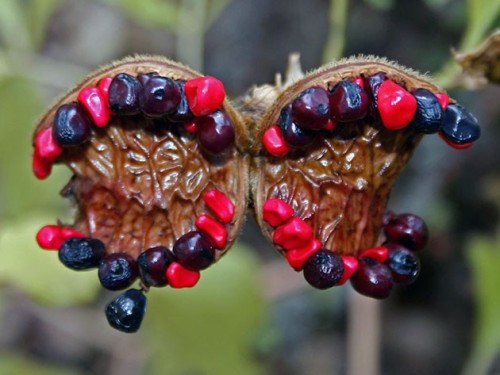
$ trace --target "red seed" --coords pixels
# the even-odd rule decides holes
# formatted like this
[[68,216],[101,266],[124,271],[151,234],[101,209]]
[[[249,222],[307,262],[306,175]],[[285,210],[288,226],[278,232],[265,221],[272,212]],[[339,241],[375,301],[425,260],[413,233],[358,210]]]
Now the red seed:
[[185,130],[189,132],[190,133],[195,133],[199,131],[199,128],[197,123],[194,119],[193,121],[185,122],[184,125]]
[[360,86],[362,88],[364,88],[364,82],[363,78],[359,77],[358,77],[354,79],[353,82]]
[[282,225],[276,228],[273,235],[273,242],[286,250],[290,250],[300,248],[307,246],[313,237],[313,230],[307,223],[298,217],[293,217]]
[[227,231],[224,225],[223,225],[216,220],[211,217],[207,215],[201,214],[195,221],[196,227],[209,236],[216,248],[222,249],[226,246],[227,240]]
[[35,139],[35,153],[43,159],[53,160],[57,158],[63,151],[62,147],[57,144],[54,139],[52,135],[52,128],[50,127],[39,131]]
[[280,128],[278,125],[273,125],[268,128],[265,132],[263,136],[263,146],[270,154],[278,157],[282,157],[286,155],[290,150],[290,146],[285,141]]
[[200,272],[186,268],[177,262],[172,262],[168,267],[166,271],[166,275],[169,285],[174,288],[188,288],[192,287],[197,284],[200,278]]
[[378,110],[383,124],[387,129],[396,130],[406,127],[412,120],[416,112],[417,106],[417,102],[414,96],[402,87],[390,80],[385,80],[380,86],[377,96],[377,100]]
[[78,97],[78,102],[84,107],[85,107],[91,118],[93,122],[96,126],[101,127],[107,125],[110,119],[111,115],[107,102],[101,93],[98,87],[85,87],[80,90]]
[[64,240],[71,238],[75,238],[76,237],[80,238],[84,238],[87,236],[83,233],[82,232],[70,227],[61,227],[61,233]]
[[336,127],[337,123],[337,122],[331,119],[329,119],[324,129],[330,131],[331,131]]
[[214,77],[208,76],[204,76],[187,80],[184,87],[185,93],[191,112],[196,116],[204,116],[213,112],[219,108],[223,102],[225,97],[225,90],[222,82]]
[[434,94],[438,100],[443,110],[447,110],[446,109],[449,103],[449,97],[446,93],[442,92],[444,93],[438,93]]
[[474,143],[475,142],[472,142],[461,144],[454,143],[445,136],[440,132],[438,133],[440,137],[440,138],[446,142],[449,146],[455,149],[461,150],[470,148]]
[[212,189],[204,193],[202,198],[207,205],[220,220],[225,224],[231,222],[234,216],[234,205],[225,194],[221,191],[216,189]]
[[61,245],[65,239],[62,234],[60,226],[55,225],[45,225],[37,232],[36,236],[36,240],[38,244],[42,249],[51,250],[58,250]]
[[112,81],[112,77],[104,77],[99,81],[97,86],[103,99],[107,106],[109,106],[108,98],[109,88]]
[[344,265],[344,272],[341,278],[337,283],[337,285],[342,285],[346,283],[356,271],[358,267],[358,259],[352,256],[342,256],[342,258]]
[[282,224],[293,216],[294,211],[287,203],[282,200],[275,198],[270,199],[266,200],[263,206],[263,219],[272,226],[276,227]]
[[387,259],[389,254],[389,249],[385,246],[377,246],[379,247],[370,248],[362,251],[358,256],[359,258],[363,257],[367,257],[378,260],[380,263],[384,263]]
[[285,255],[287,260],[289,264],[295,271],[299,271],[303,269],[304,265],[310,257],[321,249],[322,245],[319,240],[314,239],[309,242],[309,244],[304,247],[287,251]]
[[52,168],[52,160],[48,159],[41,158],[36,151],[33,153],[32,164],[32,169],[35,176],[37,178],[41,180],[45,179],[49,176],[50,176]]

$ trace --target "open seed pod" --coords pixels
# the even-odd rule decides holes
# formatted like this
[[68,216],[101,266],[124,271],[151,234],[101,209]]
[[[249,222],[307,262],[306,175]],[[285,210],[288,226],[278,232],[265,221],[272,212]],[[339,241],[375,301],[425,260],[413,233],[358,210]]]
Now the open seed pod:
[[[391,266],[386,264],[390,252],[387,246],[379,246],[392,239],[384,233],[384,214],[391,189],[398,175],[407,163],[423,135],[440,132],[449,143],[458,148],[468,147],[479,135],[477,123],[470,113],[456,104],[426,77],[384,59],[368,57],[346,59],[323,67],[306,75],[281,91],[256,124],[252,164],[252,194],[256,219],[264,233],[297,271],[303,270],[305,279],[314,286],[322,289],[342,284],[353,275],[353,285],[359,292],[377,298],[387,297],[392,286]],[[418,260],[406,258],[411,276],[418,272]],[[427,239],[427,229],[421,219],[417,218],[420,237]],[[387,225],[395,225],[400,218],[394,215],[385,219]],[[358,264],[361,258],[370,258],[375,264]],[[414,230],[405,226],[396,228],[401,232]],[[457,117],[469,119],[460,125]],[[461,112],[456,117],[447,112]],[[467,128],[458,131],[457,127]]]
[[[53,105],[42,117],[35,130],[33,168],[38,178],[48,177],[53,163],[66,165],[75,173],[61,194],[73,200],[77,207],[76,222],[71,225],[49,225],[41,229],[36,238],[42,247],[59,250],[61,261],[70,268],[80,269],[98,266],[101,284],[112,291],[130,286],[139,273],[143,287],[156,286],[189,287],[197,282],[200,271],[219,259],[232,245],[241,226],[247,205],[248,163],[243,154],[248,137],[239,115],[225,98],[223,85],[212,77],[204,77],[191,69],[162,57],[139,56],[118,61],[91,74]],[[96,251],[90,239],[100,241],[104,251]],[[88,259],[89,251],[95,260],[81,266],[80,258]]]

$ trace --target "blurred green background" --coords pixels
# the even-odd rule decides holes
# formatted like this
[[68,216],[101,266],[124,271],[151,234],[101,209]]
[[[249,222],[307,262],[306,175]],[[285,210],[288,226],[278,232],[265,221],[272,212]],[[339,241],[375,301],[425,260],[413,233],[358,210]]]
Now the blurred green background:
[[259,234],[253,219],[249,217],[240,241],[222,261],[204,273],[200,285],[192,290],[154,290],[149,294],[148,311],[141,331],[131,336],[109,329],[102,310],[112,295],[100,290],[95,273],[73,273],[59,264],[56,254],[38,249],[33,237],[40,226],[70,217],[69,206],[57,193],[71,175],[63,168],[56,168],[48,181],[36,181],[31,172],[31,134],[38,115],[77,81],[100,65],[133,53],[163,54],[223,80],[231,97],[237,97],[253,84],[273,82],[275,73],[284,71],[289,52],[301,52],[303,67],[310,70],[331,59],[358,53],[382,55],[423,72],[432,72],[452,95],[481,119],[482,139],[468,151],[452,150],[436,137],[426,137],[397,184],[389,206],[397,212],[411,211],[425,218],[431,229],[431,241],[422,255],[422,273],[416,284],[398,289],[382,305],[380,374],[454,374],[475,375],[500,373],[500,157],[496,142],[500,142],[500,88],[492,84],[471,90],[470,82],[461,78],[459,66],[451,61],[451,47],[465,53],[477,47],[490,31],[500,26],[500,3],[496,0],[331,0],[180,0],[176,1],[158,0],[1,0],[0,13],[0,374],[173,374],[178,375],[271,374],[345,374],[346,312],[348,286],[319,293],[306,285]]

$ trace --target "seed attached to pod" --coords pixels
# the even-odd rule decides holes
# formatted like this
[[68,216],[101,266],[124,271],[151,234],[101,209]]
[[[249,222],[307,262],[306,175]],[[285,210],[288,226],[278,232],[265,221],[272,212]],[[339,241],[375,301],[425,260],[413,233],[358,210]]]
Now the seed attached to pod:
[[168,266],[173,262],[175,258],[168,248],[161,246],[156,246],[148,249],[141,253],[137,259],[138,272],[141,279],[146,285],[154,287],[161,287],[167,285],[168,281],[166,277],[166,271]]
[[92,119],[92,121],[96,126],[101,127],[107,125],[110,119],[111,114],[108,108],[108,104],[105,99],[98,87],[85,87],[80,90],[78,97],[78,102],[85,108]]
[[135,332],[140,328],[146,309],[146,298],[142,291],[135,289],[128,289],[125,293],[121,294],[108,304],[105,310],[106,317],[110,325],[117,330],[127,333],[131,333]]
[[199,131],[198,140],[204,149],[213,154],[218,154],[226,150],[234,144],[235,136],[234,126],[228,116],[221,111],[217,111],[198,119],[198,125]]
[[349,81],[341,81],[334,87],[329,99],[331,115],[335,121],[344,122],[348,122],[360,120],[367,115],[369,108],[369,101],[368,96],[364,90],[356,83]]
[[77,146],[87,141],[91,135],[91,122],[84,110],[78,103],[68,103],[60,106],[56,112],[52,129],[52,134],[53,138],[57,144],[63,147],[68,147]]
[[225,193],[216,189],[212,189],[205,192],[202,196],[202,198],[206,204],[217,217],[221,221],[225,224],[229,223],[233,220],[235,211],[235,207],[233,202],[229,199]]
[[371,258],[360,258],[359,261],[357,270],[351,278],[351,283],[355,290],[364,295],[378,299],[383,299],[389,297],[393,284],[393,280],[391,272],[387,266]]
[[188,268],[177,262],[173,262],[168,266],[166,274],[169,285],[173,288],[190,288],[196,285],[200,278],[200,271]]
[[195,226],[207,235],[213,244],[217,249],[222,249],[226,246],[228,233],[224,225],[219,222],[211,217],[203,214],[197,217],[195,221]]
[[298,96],[292,103],[291,116],[292,114],[292,121],[294,122],[302,128],[313,130],[320,130],[325,127],[330,115],[329,100],[327,91],[321,87],[311,87],[301,92]]
[[420,262],[416,254],[404,247],[398,244],[387,244],[390,251],[389,256],[386,263],[392,273],[393,278],[395,282],[407,284],[414,282],[418,277],[420,270]]
[[181,100],[181,96],[178,87],[173,80],[162,76],[152,76],[147,80],[143,86],[143,91],[139,101],[141,111],[146,116],[152,118],[159,118],[174,113]]
[[291,106],[289,105],[282,109],[278,122],[280,126],[283,137],[287,144],[293,147],[297,148],[301,148],[306,147],[312,143],[315,139],[317,135],[317,132],[305,129],[302,128],[292,121],[291,112]]
[[40,130],[36,136],[35,141],[35,151],[41,159],[53,160],[59,156],[63,152],[63,148],[54,140],[52,132],[52,128],[51,127]]
[[274,227],[282,224],[293,216],[294,211],[293,211],[292,207],[282,200],[275,198],[271,198],[266,200],[263,206],[263,219],[269,224]]
[[452,143],[460,145],[472,143],[479,138],[481,133],[477,119],[466,109],[460,105],[456,104],[449,104],[445,112],[443,123],[440,132],[441,135]]
[[204,76],[187,80],[184,87],[185,93],[190,109],[195,116],[206,116],[218,109],[223,103],[225,96],[225,91],[224,86],[221,81],[214,77],[210,76]]
[[189,107],[185,93],[185,81],[181,80],[175,81],[180,94],[180,101],[176,109],[173,113],[168,116],[169,120],[173,122],[182,122],[185,124],[189,123],[196,124],[193,120],[196,119],[194,115],[191,111]]
[[114,113],[121,115],[134,115],[140,112],[139,100],[144,89],[138,79],[133,76],[126,73],[119,73],[113,78],[109,87],[108,96],[109,106]]
[[334,253],[323,249],[311,256],[304,266],[303,273],[304,277],[309,284],[319,289],[326,289],[334,286],[341,279],[344,269],[342,258]]
[[372,108],[376,108],[377,104],[377,97],[379,88],[381,84],[387,80],[387,75],[383,72],[379,72],[365,78],[364,81],[364,87],[368,94],[372,104]]
[[398,243],[412,250],[419,250],[425,247],[429,236],[427,226],[422,218],[413,214],[400,214],[389,219],[387,224],[384,226],[384,230],[389,241]]
[[285,255],[286,258],[290,266],[296,271],[302,270],[306,261],[321,249],[322,245],[320,241],[314,239],[309,242],[309,244],[301,248],[288,250]]
[[89,238],[69,238],[64,241],[59,249],[58,255],[61,262],[69,268],[76,270],[84,270],[97,267],[104,256],[105,252],[105,247],[101,240]]
[[402,87],[391,80],[386,80],[380,84],[377,95],[377,106],[383,125],[390,130],[396,130],[406,127],[412,120],[416,112],[417,106],[417,102],[414,96]]
[[273,242],[286,250],[290,250],[307,246],[313,238],[313,230],[305,221],[300,218],[295,216],[293,217],[282,225],[278,226],[274,232],[273,237]]
[[280,127],[276,125],[272,125],[264,133],[262,142],[264,147],[271,155],[279,157],[284,157],[290,150],[290,146],[286,142],[282,134]]
[[107,289],[112,290],[118,290],[126,288],[132,284],[137,276],[137,268],[136,261],[129,255],[125,253],[114,253],[106,256],[104,258],[99,265],[98,276],[102,286]]
[[185,234],[178,239],[177,240],[174,245],[173,250],[178,262],[184,266],[193,270],[203,270],[210,266],[215,260],[215,250],[207,235],[200,231],[192,231]]
[[417,109],[414,117],[409,126],[414,130],[421,133],[428,134],[437,133],[441,126],[443,118],[443,110],[439,101],[433,93],[426,89],[420,88],[412,92],[417,102]]

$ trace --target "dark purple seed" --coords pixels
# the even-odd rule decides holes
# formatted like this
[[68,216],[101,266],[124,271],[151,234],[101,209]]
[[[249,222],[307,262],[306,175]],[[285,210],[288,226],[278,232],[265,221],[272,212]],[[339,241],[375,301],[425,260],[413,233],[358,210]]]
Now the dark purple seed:
[[288,105],[281,110],[278,122],[281,128],[283,137],[287,143],[291,146],[296,148],[300,148],[305,147],[311,144],[315,139],[317,135],[317,132],[304,129],[300,127],[292,121],[291,110],[291,105]]
[[195,270],[201,270],[210,266],[215,261],[215,250],[212,245],[211,242],[203,232],[197,231],[191,231],[180,237],[174,244],[173,251],[179,263],[188,268]]
[[330,116],[329,99],[327,91],[321,87],[311,87],[301,92],[297,98],[292,102],[292,121],[302,128],[313,130],[320,130],[324,128],[327,123]]
[[135,332],[140,328],[146,309],[147,300],[142,291],[135,289],[130,289],[125,292],[114,299],[108,304],[105,310],[106,317],[110,326],[120,331],[127,333],[131,333]]
[[393,284],[393,280],[391,272],[387,266],[374,259],[366,257],[363,257],[359,259],[358,269],[351,278],[351,283],[354,289],[360,293],[366,296],[378,299],[383,299],[389,297]]
[[419,250],[426,246],[428,239],[428,229],[423,219],[416,215],[412,214],[399,214],[390,219],[384,227],[384,230],[387,237],[388,241],[398,243],[412,250]]
[[343,122],[357,121],[365,117],[368,113],[370,107],[369,104],[369,99],[364,89],[355,83],[350,81],[341,81],[334,87],[330,96],[330,111],[332,119],[336,121]]
[[137,76],[137,79],[141,84],[144,88],[144,85],[148,82],[151,77],[158,76],[158,73],[156,72],[150,72],[146,73],[140,74]]
[[438,132],[441,126],[443,118],[443,110],[436,96],[430,91],[426,89],[420,88],[414,91],[413,94],[417,102],[417,109],[414,117],[409,125],[413,129],[418,132],[426,134],[432,134]]
[[65,240],[59,249],[58,256],[62,263],[69,268],[76,270],[84,270],[97,267],[105,254],[105,247],[101,240],[89,238],[81,238],[73,237]]
[[53,138],[58,145],[65,147],[77,146],[87,141],[91,135],[91,122],[84,110],[78,103],[68,103],[60,106],[56,113],[52,130]]
[[154,76],[149,78],[143,87],[143,92],[140,98],[140,107],[143,114],[149,117],[154,118],[162,117],[169,114],[174,113],[181,99],[180,93],[177,86],[174,81],[166,77],[160,76]]
[[365,88],[366,91],[372,104],[372,108],[377,108],[377,96],[380,85],[386,80],[388,79],[384,72],[379,72],[364,78]]
[[179,104],[174,112],[168,116],[170,121],[175,122],[186,122],[193,121],[195,118],[189,107],[186,95],[184,89],[185,81],[181,80],[176,80],[175,82],[178,88],[180,95],[181,99]]
[[206,116],[200,117],[198,120],[199,131],[198,135],[198,139],[202,147],[207,151],[213,154],[218,154],[232,146],[235,139],[235,133],[233,124],[227,115],[220,111],[216,111]]
[[132,284],[137,276],[137,268],[136,261],[129,255],[125,253],[114,253],[106,256],[104,258],[99,265],[98,276],[102,286],[107,289],[112,290],[118,290],[126,288]]
[[134,115],[140,112],[139,100],[144,89],[138,79],[126,73],[121,73],[116,75],[111,82],[108,93],[108,100],[111,110],[118,115]]
[[326,289],[334,286],[339,281],[343,274],[344,268],[342,258],[336,254],[324,249],[322,249],[310,257],[304,265],[303,274],[307,282],[314,287],[320,289]]
[[150,248],[140,254],[137,260],[139,275],[144,283],[149,286],[156,287],[161,287],[167,285],[168,283],[166,276],[166,268],[174,261],[174,257],[168,248],[161,246]]
[[418,257],[416,254],[399,244],[389,243],[385,245],[389,250],[389,256],[386,262],[387,265],[391,271],[394,281],[398,283],[410,284],[416,280],[420,271],[420,262]]
[[458,104],[449,104],[446,109],[443,122],[440,131],[443,136],[453,143],[458,144],[465,144],[470,143],[478,139],[481,133],[477,119],[466,109]]

